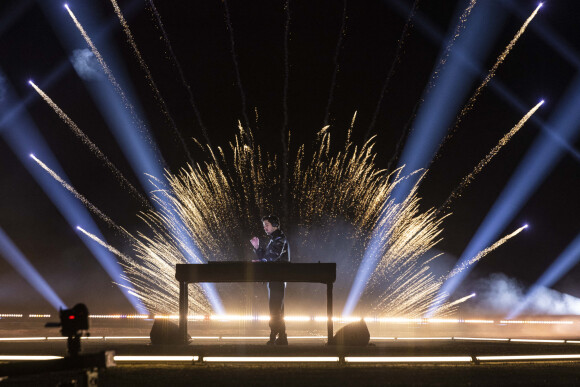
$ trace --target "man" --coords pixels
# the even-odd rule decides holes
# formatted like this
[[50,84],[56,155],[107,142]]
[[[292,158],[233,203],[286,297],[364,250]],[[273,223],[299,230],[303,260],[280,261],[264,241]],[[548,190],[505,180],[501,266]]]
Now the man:
[[[253,262],[275,262],[282,263],[290,261],[290,257],[289,246],[285,235],[280,229],[280,222],[278,217],[274,215],[269,215],[262,218],[263,227],[270,240],[266,247],[260,245],[259,237],[253,237],[250,241],[254,248],[254,251],[258,259]],[[288,345],[287,336],[285,331],[284,312],[284,301],[285,283],[281,282],[270,282],[268,285],[270,320],[269,325],[271,330],[270,339],[267,343],[269,345]]]

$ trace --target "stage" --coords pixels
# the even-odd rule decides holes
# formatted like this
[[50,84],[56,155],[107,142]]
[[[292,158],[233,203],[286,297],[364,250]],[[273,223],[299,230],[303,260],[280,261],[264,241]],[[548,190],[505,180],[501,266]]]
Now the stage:
[[[201,321],[190,321],[189,334],[192,338],[189,345],[150,345],[149,332],[153,322],[149,319],[111,318],[92,318],[89,337],[83,337],[81,355],[114,350],[116,365],[99,371],[100,385],[189,385],[194,382],[205,385],[442,385],[577,385],[580,381],[580,342],[574,336],[577,321],[564,319],[553,321],[529,320],[521,324],[486,323],[482,319],[480,324],[457,321],[412,323],[368,323],[371,336],[370,345],[363,347],[346,347],[326,346],[325,322],[288,322],[289,346],[267,346],[267,322],[208,319]],[[0,352],[4,363],[29,361],[18,356],[66,356],[66,339],[59,336],[58,328],[43,328],[46,318],[24,316],[0,319]],[[63,375],[59,373],[49,376],[32,376],[5,380],[0,385],[48,385]],[[338,321],[335,328],[339,329],[347,323]]]

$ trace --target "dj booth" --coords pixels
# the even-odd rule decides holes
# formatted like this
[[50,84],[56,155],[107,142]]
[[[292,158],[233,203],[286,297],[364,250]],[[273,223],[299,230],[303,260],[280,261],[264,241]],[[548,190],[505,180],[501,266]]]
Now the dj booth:
[[179,302],[179,333],[184,345],[188,342],[187,324],[188,320],[188,284],[205,282],[218,283],[245,282],[298,282],[321,283],[327,285],[327,319],[328,341],[332,340],[333,334],[333,323],[332,319],[333,311],[333,284],[336,279],[336,263],[282,263],[260,262],[211,262],[207,264],[176,264],[176,278],[179,282],[180,289]]

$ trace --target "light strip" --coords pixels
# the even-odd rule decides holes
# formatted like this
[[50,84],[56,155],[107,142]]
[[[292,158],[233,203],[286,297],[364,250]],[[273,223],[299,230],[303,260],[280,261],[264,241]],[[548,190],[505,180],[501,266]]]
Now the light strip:
[[507,342],[511,340],[508,338],[479,338],[461,337],[454,337],[455,340],[462,340],[481,341],[503,341]]
[[[284,362],[338,362],[340,357],[205,357],[201,358],[198,356],[114,356],[115,362],[154,362],[158,361],[171,362],[191,362],[201,360],[205,362],[222,362],[226,363],[235,362],[273,362],[277,363]],[[459,362],[470,362],[474,359],[469,356],[444,356],[402,357],[356,357],[350,356],[344,358],[344,362],[355,363],[416,363]],[[580,359],[580,354],[561,354],[559,355],[526,355],[504,356],[480,356],[474,357],[478,361],[490,361],[563,360],[575,360]],[[63,359],[63,356],[37,355],[0,355],[0,361],[27,361]]]
[[501,319],[500,324],[543,324],[564,325],[570,325],[574,323],[573,321],[561,320],[563,321],[546,321],[524,320],[502,320]]
[[44,360],[48,360],[63,359],[63,357],[61,356],[53,356],[45,355],[47,356],[35,355],[31,356],[13,355],[0,355],[0,361],[23,361]]
[[338,362],[340,358],[336,357],[203,357],[203,362]]
[[323,335],[319,335],[315,336],[288,336],[288,339],[327,339],[327,336]]
[[[199,337],[192,337],[192,339],[207,339],[230,340],[265,340],[269,338],[268,336],[230,336],[212,337],[208,337],[201,336]],[[326,339],[328,336],[322,336],[288,336],[287,339]]]
[[471,362],[472,358],[469,356],[449,356],[447,357],[345,357],[345,362],[358,363],[373,363],[382,362],[386,363],[399,362]]
[[525,342],[544,343],[565,343],[565,340],[558,340],[538,339],[511,339],[512,342]]
[[506,361],[521,360],[557,360],[576,359],[580,359],[580,354],[564,354],[560,355],[526,355],[502,356],[477,356],[476,359],[480,361],[501,361],[508,360]]
[[150,339],[150,336],[106,336],[105,335],[104,340],[134,340],[132,339],[139,340]]
[[152,361],[157,361],[180,362],[190,362],[199,360],[199,356],[114,356],[114,360],[117,362],[122,362],[147,361],[145,362]]
[[0,341],[35,341],[46,340],[46,337],[11,337],[7,338],[0,338]]
[[403,337],[399,338],[396,338],[396,340],[427,340],[425,341],[432,340],[452,340],[452,337]]
[[225,337],[221,337],[222,340],[264,340],[269,338],[265,336],[246,336],[248,337],[242,336],[227,336]]
[[[396,340],[401,341],[414,341],[449,340],[482,341],[522,342],[537,343],[580,344],[580,340],[548,339],[521,339],[497,338],[457,337],[386,337],[374,336],[369,338],[371,340],[392,341]],[[191,336],[191,340],[261,340],[268,339],[268,336]],[[62,341],[67,340],[67,337],[61,336],[53,337],[12,337],[0,338],[0,342],[19,341]],[[151,336],[91,336],[80,338],[84,340],[149,340]],[[317,335],[315,336],[288,336],[288,339],[297,340],[324,340],[328,337],[324,335]]]
[[[332,321],[339,323],[347,323],[363,320],[370,323],[396,323],[437,324],[530,324],[561,325],[570,325],[576,322],[568,320],[503,320],[498,321],[479,319],[448,319],[426,318],[379,317],[351,317],[333,316]],[[191,321],[267,321],[271,318],[267,315],[188,315],[186,320]],[[138,315],[126,314],[103,314],[101,315],[88,315],[92,319],[138,319],[142,320],[155,319],[179,320],[179,315],[148,315],[142,314]],[[286,316],[284,321],[295,322],[324,322],[328,321],[328,316]],[[28,314],[27,316],[15,313],[16,314],[0,314],[0,318],[50,318],[51,314]]]
[[218,340],[222,337],[218,336],[189,336],[194,340]]

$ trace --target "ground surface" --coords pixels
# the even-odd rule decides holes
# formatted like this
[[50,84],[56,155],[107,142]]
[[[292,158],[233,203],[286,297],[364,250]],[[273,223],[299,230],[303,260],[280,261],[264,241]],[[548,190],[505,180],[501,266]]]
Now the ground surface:
[[[161,386],[165,387],[198,385],[202,386],[223,385],[246,386],[440,386],[580,386],[580,361],[531,361],[447,363],[347,363],[343,362],[323,363],[268,363],[262,362],[242,363],[222,362],[212,363],[199,361],[174,363],[160,361],[149,363],[118,363],[115,367],[100,370],[98,377],[100,386]],[[493,341],[489,337],[533,338],[556,339],[560,328],[555,326],[550,333],[545,329],[525,327],[531,331],[514,330],[507,326],[493,326],[477,331],[468,331],[446,325],[436,329],[423,325],[405,327],[404,336],[398,335],[398,339],[376,336],[368,347],[330,347],[325,345],[326,338],[317,331],[314,337],[311,329],[290,333],[290,345],[286,347],[265,346],[266,337],[264,331],[217,326],[193,326],[189,334],[202,334],[206,337],[196,335],[189,346],[152,346],[147,336],[151,326],[140,323],[91,324],[91,339],[82,339],[82,354],[90,354],[112,349],[117,355],[183,355],[204,357],[217,356],[237,357],[278,356],[337,356],[342,359],[346,356],[462,356],[580,354],[580,345],[573,325],[569,326],[559,342]],[[0,355],[66,355],[66,340],[58,339],[58,329],[45,329],[41,323],[24,324],[19,320],[12,321],[4,320],[0,325]],[[65,380],[79,379],[78,373],[45,373],[37,376],[32,368],[29,374],[0,382],[0,386],[54,386]],[[135,336],[132,338],[118,338],[122,335]],[[466,337],[478,337],[482,340],[471,340]],[[15,339],[37,337],[31,340]],[[440,339],[423,339],[428,336]],[[235,334],[243,335],[234,339]]]

